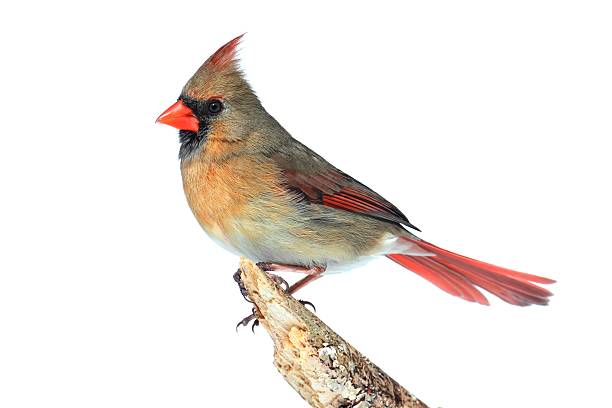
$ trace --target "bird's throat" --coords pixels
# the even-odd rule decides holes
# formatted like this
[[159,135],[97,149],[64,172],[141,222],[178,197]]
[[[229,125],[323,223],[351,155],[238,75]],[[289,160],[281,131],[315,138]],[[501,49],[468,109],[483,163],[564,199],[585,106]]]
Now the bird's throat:
[[201,130],[197,132],[186,130],[179,130],[179,140],[181,144],[179,151],[179,159],[183,161],[184,160],[188,160],[195,156],[199,152],[206,141],[206,136],[205,131]]

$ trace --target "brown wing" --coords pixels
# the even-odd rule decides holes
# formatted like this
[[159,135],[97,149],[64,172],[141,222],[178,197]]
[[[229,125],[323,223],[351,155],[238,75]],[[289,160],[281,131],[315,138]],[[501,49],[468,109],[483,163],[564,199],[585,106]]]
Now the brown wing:
[[392,222],[405,225],[418,231],[421,231],[409,222],[406,216],[395,206],[378,194],[366,186],[333,166],[307,147],[292,139],[292,148],[286,148],[271,155],[271,157],[281,169],[288,187],[297,192],[310,202],[365,215]]

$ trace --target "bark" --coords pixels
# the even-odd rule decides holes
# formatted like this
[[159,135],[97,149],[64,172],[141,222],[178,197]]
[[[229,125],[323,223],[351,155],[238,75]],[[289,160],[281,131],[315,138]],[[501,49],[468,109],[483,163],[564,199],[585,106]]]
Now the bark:
[[427,408],[427,406],[385,373],[339,336],[323,322],[301,304],[273,282],[268,276],[251,261],[242,258],[240,267],[242,280],[250,298],[255,304],[256,312],[261,324],[268,332],[274,342],[274,364],[290,385],[314,408],[341,407],[372,408],[376,407],[403,408]]

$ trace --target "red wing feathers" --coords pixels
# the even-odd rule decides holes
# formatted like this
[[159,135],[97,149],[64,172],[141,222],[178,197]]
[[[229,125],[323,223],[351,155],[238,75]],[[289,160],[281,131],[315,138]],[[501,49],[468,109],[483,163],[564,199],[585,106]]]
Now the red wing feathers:
[[[381,196],[366,186],[320,159],[312,160],[312,167],[295,168],[295,161],[283,160],[276,157],[276,161],[280,164],[286,183],[290,189],[301,192],[308,201],[334,208],[361,214],[404,225],[417,230],[419,229],[411,224],[403,213],[396,207]],[[304,165],[303,159],[300,159],[300,165]]]

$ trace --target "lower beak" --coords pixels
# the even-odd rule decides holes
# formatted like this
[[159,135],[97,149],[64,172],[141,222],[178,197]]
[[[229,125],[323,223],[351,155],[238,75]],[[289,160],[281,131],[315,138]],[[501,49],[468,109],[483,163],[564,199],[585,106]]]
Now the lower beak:
[[187,130],[197,132],[199,129],[199,122],[193,113],[193,111],[188,107],[180,99],[167,109],[157,118],[156,123],[161,123],[166,124],[181,130]]

